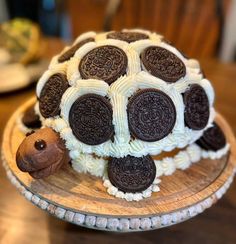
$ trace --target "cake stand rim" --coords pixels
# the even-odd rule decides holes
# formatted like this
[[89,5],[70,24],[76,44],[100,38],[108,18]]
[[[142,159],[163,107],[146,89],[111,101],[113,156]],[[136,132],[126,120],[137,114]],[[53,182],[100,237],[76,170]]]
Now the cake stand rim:
[[[156,229],[182,222],[197,215],[213,205],[218,199],[220,199],[229,187],[233,180],[234,174],[236,173],[235,160],[234,163],[234,167],[232,173],[224,183],[224,184],[220,186],[218,190],[214,192],[207,197],[199,201],[192,205],[189,205],[183,208],[175,209],[167,213],[160,215],[160,213],[155,215],[130,216],[108,215],[86,212],[72,211],[62,207],[60,204],[54,202],[46,201],[44,197],[40,196],[32,192],[25,186],[20,181],[10,169],[4,154],[4,145],[2,145],[2,160],[4,168],[6,169],[7,175],[12,184],[16,186],[16,187],[25,198],[42,209],[61,219],[65,220],[72,223],[90,228],[111,231],[118,231],[122,232],[139,231]],[[35,98],[33,97],[22,105],[28,106],[34,102]],[[21,105],[10,118],[7,124],[7,126],[14,114],[22,110],[24,110]],[[232,132],[229,126],[225,120],[221,115],[219,115],[228,128],[225,128]],[[134,228],[137,224],[135,226],[135,221],[139,223],[139,228]],[[5,137],[5,131],[4,129],[3,140]],[[103,226],[106,221],[106,225],[104,228]],[[234,158],[234,155],[229,156]]]

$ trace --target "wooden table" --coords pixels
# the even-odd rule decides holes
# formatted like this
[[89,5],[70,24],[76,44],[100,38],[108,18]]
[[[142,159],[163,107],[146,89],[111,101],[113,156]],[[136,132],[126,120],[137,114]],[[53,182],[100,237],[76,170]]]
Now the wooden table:
[[[217,204],[200,215],[186,222],[167,228],[147,232],[124,234],[108,233],[82,228],[57,219],[25,200],[6,178],[4,169],[0,165],[0,243],[25,243],[73,243],[77,241],[83,243],[147,243],[236,243],[236,180],[223,198]],[[216,107],[225,117],[231,125],[235,133],[236,131],[236,64],[222,64],[213,60],[202,60],[201,62],[206,75],[213,83],[216,93]],[[5,124],[10,116],[16,108],[34,94],[34,86],[28,88],[16,93],[1,95],[0,100],[0,135],[2,136]]]

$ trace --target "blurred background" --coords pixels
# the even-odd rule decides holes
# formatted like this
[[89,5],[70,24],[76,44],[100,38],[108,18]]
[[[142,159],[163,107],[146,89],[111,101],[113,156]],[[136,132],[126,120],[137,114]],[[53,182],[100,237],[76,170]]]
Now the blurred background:
[[[4,32],[0,34],[0,140],[2,144],[2,135],[8,119],[17,108],[35,94],[35,83],[45,70],[51,57],[60,52],[65,45],[72,42],[79,34],[92,30],[99,31],[120,30],[124,28],[142,28],[161,33],[171,42],[190,57],[199,59],[206,76],[213,84],[216,94],[215,108],[225,117],[236,134],[236,84],[236,0],[66,0],[0,0],[0,26]],[[236,243],[236,234],[235,230],[236,222],[236,180],[226,195],[214,206],[200,215],[186,222],[171,227],[149,232],[125,234],[107,233],[81,228],[53,217],[24,199],[6,178],[5,171],[0,164],[0,243],[35,243],[147,243],[221,243],[225,244]],[[26,18],[36,23],[37,29],[27,22],[24,28],[22,23],[17,22],[13,25],[5,25],[11,20],[17,18]],[[13,60],[4,50],[7,44],[3,37],[13,42]],[[34,53],[29,55],[28,47],[33,45]]]
[[39,24],[44,35],[49,36],[59,37],[68,42],[78,35],[89,30],[101,31],[114,29],[119,31],[123,28],[130,28],[139,27],[162,33],[166,38],[191,57],[218,57],[225,61],[231,61],[235,60],[236,40],[236,34],[235,30],[236,20],[236,0],[134,0],[50,0],[0,0],[0,22],[17,17],[22,17],[30,19]]

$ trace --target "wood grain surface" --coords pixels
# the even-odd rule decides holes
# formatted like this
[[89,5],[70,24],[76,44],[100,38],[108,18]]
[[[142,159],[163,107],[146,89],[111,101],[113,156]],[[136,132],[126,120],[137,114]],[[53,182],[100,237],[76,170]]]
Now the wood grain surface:
[[[163,34],[169,40],[175,44],[179,48],[191,56],[198,57],[215,57],[217,53],[217,47],[219,43],[221,35],[221,29],[222,21],[228,10],[231,0],[223,0],[219,1],[211,0],[204,1],[200,0],[140,0],[121,0],[119,1],[113,0],[114,4],[119,2],[118,7],[112,18],[106,19],[109,23],[105,23],[105,18],[107,14],[107,5],[108,1],[104,0],[79,0],[81,1],[68,0],[65,4],[70,15],[73,38],[86,31],[91,30],[101,31],[103,28],[108,26],[112,30],[120,30],[124,28],[133,28],[137,27],[152,30]],[[90,18],[85,14],[78,14],[78,10],[82,10],[89,14]]]
[[64,167],[55,174],[45,179],[35,180],[28,174],[20,171],[17,167],[15,161],[16,150],[24,138],[24,134],[20,131],[17,124],[17,120],[25,110],[35,102],[34,97],[19,107],[7,123],[4,133],[2,149],[4,157],[11,171],[22,185],[28,190],[48,202],[74,212],[98,216],[119,217],[117,218],[126,217],[135,218],[142,217],[159,216],[173,212],[177,212],[195,204],[209,197],[225,184],[225,183],[233,173],[236,165],[236,144],[234,136],[226,121],[219,115],[216,116],[216,120],[223,130],[232,148],[231,153],[217,160],[212,160],[206,159],[194,164],[187,170],[177,170],[173,175],[161,177],[162,181],[160,185],[161,192],[153,193],[151,197],[138,202],[126,202],[125,200],[116,198],[108,194],[101,178],[95,177],[88,174],[80,174],[74,171],[69,164]]
[[[171,227],[148,232],[121,234],[102,232],[79,227],[60,220],[39,209],[31,203],[24,199],[6,177],[5,172],[0,163],[0,243],[16,243],[20,244],[43,243],[112,243],[171,243],[213,243],[215,244],[236,243],[236,234],[235,230],[236,224],[236,181],[234,181],[231,187],[223,198],[215,205],[200,215],[186,222]],[[231,126],[235,134],[236,132],[236,79],[236,64],[223,64],[215,60],[207,60],[205,59],[200,61],[207,78],[212,81],[216,94],[216,108],[224,116]],[[18,106],[29,99],[35,92],[35,87],[31,86],[16,93],[1,95],[0,100],[0,133],[2,142],[2,134],[7,121]],[[48,57],[59,50],[57,43],[54,40],[50,42]]]

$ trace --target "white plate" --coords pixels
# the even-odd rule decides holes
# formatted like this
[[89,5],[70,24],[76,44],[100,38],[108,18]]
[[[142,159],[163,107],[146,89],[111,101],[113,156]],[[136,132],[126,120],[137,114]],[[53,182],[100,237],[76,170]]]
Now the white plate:
[[23,88],[27,86],[33,82],[37,81],[37,80],[47,68],[48,63],[44,60],[43,60],[38,63],[25,66],[19,63],[14,63],[0,66],[0,93],[8,92],[16,90]]

